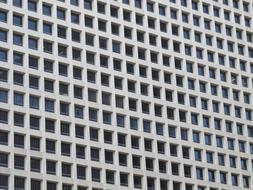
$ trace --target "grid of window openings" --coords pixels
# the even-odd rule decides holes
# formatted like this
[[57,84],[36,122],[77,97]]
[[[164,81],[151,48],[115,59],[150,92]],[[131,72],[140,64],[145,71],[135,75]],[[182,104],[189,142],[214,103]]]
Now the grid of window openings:
[[253,112],[253,20],[253,5],[251,0],[104,0],[0,0],[0,189],[31,190],[100,190],[104,189],[187,190],[238,190],[253,189]]

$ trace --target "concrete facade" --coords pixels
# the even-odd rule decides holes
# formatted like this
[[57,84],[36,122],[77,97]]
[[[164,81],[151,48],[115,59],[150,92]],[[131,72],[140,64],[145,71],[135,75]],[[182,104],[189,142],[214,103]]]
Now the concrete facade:
[[252,179],[253,165],[253,98],[252,94],[253,82],[253,4],[251,0],[128,0],[5,0],[0,0],[0,189],[31,190],[116,190],[133,189],[156,190],[238,190],[253,189]]

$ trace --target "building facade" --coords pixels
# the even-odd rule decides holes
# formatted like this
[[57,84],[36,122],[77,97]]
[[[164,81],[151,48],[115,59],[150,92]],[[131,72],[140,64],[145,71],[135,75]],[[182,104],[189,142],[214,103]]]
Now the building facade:
[[19,190],[117,190],[135,189],[152,190],[240,190],[253,189],[253,27],[253,0],[16,0],[0,0],[0,189]]

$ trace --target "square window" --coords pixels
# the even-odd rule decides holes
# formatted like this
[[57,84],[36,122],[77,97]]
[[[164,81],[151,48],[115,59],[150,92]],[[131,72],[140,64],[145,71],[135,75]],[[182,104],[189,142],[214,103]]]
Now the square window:
[[29,18],[28,21],[28,27],[29,29],[37,31],[37,20]]
[[37,11],[37,2],[33,0],[29,0],[28,3],[28,10],[35,12]]
[[79,24],[79,14],[72,12],[71,13],[71,22],[77,24]]
[[34,49],[37,50],[38,48],[38,39],[37,39],[30,37],[29,36],[28,42],[28,46],[30,49]]
[[14,25],[22,27],[23,23],[23,17],[20,15],[15,15],[14,13],[13,18],[13,25]]
[[80,42],[81,38],[81,32],[80,32],[76,30],[72,30],[71,33],[72,37],[72,41],[79,42]]
[[47,4],[45,4],[43,3],[42,7],[43,5],[42,10],[42,11],[44,15],[51,16],[51,6]]
[[85,26],[88,27],[93,28],[93,18],[85,15],[85,19],[84,17],[85,22]]
[[79,4],[79,0],[72,0],[70,1],[71,5],[73,5],[78,6]]
[[84,0],[84,8],[88,10],[92,10],[92,0]]
[[13,36],[13,44],[21,46],[23,45],[23,38],[22,34],[20,34],[14,33]]
[[22,7],[22,0],[12,0],[12,4],[17,7]]
[[8,90],[2,89],[0,89],[0,102],[7,103],[8,101]]
[[23,65],[23,54],[18,52],[13,52],[13,64],[19,65]]
[[65,20],[66,14],[64,9],[57,8],[57,18],[63,20]]
[[19,85],[23,85],[23,74],[22,73],[14,72],[14,74],[13,79],[14,77],[13,81],[14,79],[14,84]]
[[7,12],[2,10],[0,10],[0,22],[7,22]]
[[7,38],[8,32],[6,30],[0,29],[0,41],[5,42],[7,42]]
[[[8,71],[0,68],[0,81],[5,82],[9,81],[8,80]],[[1,49],[0,51],[0,62],[1,60]]]
[[24,104],[24,95],[20,93],[16,92],[14,92],[14,105],[23,106]]

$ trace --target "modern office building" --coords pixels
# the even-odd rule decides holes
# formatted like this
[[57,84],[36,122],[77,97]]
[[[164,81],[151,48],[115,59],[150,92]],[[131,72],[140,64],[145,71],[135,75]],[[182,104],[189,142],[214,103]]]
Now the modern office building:
[[19,190],[209,190],[253,190],[253,17],[253,0],[247,0],[13,0],[0,0],[0,190]]

